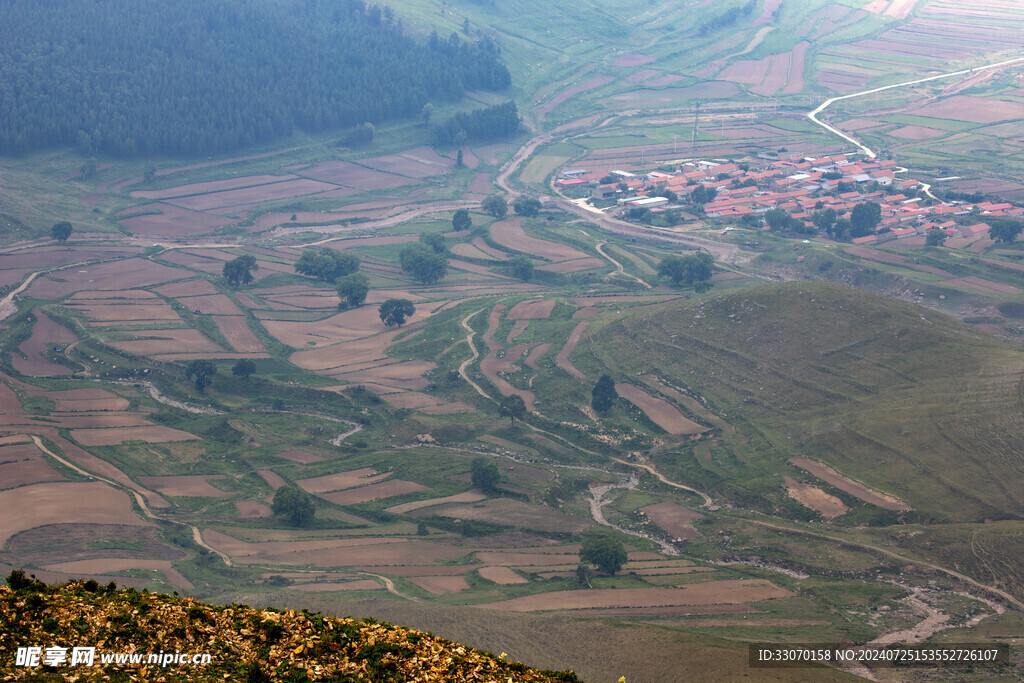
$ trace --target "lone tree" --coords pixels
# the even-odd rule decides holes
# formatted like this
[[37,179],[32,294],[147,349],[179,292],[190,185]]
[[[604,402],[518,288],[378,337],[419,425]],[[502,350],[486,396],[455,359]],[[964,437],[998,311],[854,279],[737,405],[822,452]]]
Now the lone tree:
[[500,479],[500,473],[496,464],[492,461],[483,457],[478,457],[473,460],[471,464],[471,479],[473,486],[489,493],[494,491]]
[[522,397],[517,394],[503,397],[499,404],[499,415],[509,417],[510,423],[514,423],[517,418],[522,419],[526,414],[526,406]]
[[202,393],[212,382],[212,378],[217,372],[217,366],[210,360],[203,359],[190,361],[186,368],[186,375],[189,379],[193,379],[196,390]]
[[232,374],[237,377],[241,377],[247,380],[250,376],[256,372],[256,365],[251,359],[241,359],[231,369]]
[[295,486],[286,485],[277,489],[273,498],[272,511],[275,516],[286,517],[292,526],[305,527],[311,526],[314,520],[315,512],[315,507],[312,497],[305,491]]
[[670,278],[676,285],[684,284],[691,285],[697,282],[710,279],[713,273],[713,257],[704,251],[692,255],[684,256],[666,256],[659,265],[659,275]]
[[526,255],[516,255],[509,259],[507,263],[508,270],[512,276],[524,282],[528,282],[532,278],[534,271],[534,264]]
[[603,413],[611,408],[615,399],[618,397],[614,382],[610,376],[606,375],[602,375],[592,389],[592,406],[595,411]]
[[459,209],[453,214],[452,222],[453,230],[458,231],[462,231],[469,230],[472,226],[472,220],[469,211],[466,209]]
[[357,255],[347,252],[342,252],[324,247],[315,250],[311,249],[304,250],[294,267],[298,273],[320,279],[329,282],[333,282],[339,278],[357,271],[361,262]]
[[995,220],[991,220],[990,237],[997,242],[1004,243],[1009,243],[1014,241],[1021,233],[1024,228],[1024,223],[1017,221],[1008,221],[1004,220],[1000,221]]
[[447,273],[447,256],[436,251],[423,243],[416,243],[406,247],[400,252],[399,259],[402,270],[411,274],[414,279],[425,285],[434,284],[444,278]]
[[419,243],[428,247],[438,254],[448,254],[448,249],[444,237],[438,233],[421,233],[419,237]]
[[399,327],[411,316],[415,313],[415,308],[412,302],[406,299],[390,298],[381,304],[379,308],[379,316],[381,321],[388,327],[395,325]]
[[482,201],[481,208],[487,213],[500,220],[506,216],[508,208],[507,202],[501,196],[495,195],[490,195]]
[[231,286],[236,287],[243,284],[248,284],[252,282],[254,278],[251,271],[259,269],[254,256],[250,255],[244,255],[225,263],[222,270],[222,275]]
[[612,575],[619,571],[628,559],[627,553],[621,541],[609,533],[601,531],[596,531],[588,534],[584,537],[579,553],[580,561],[587,564],[591,564]]
[[369,291],[369,281],[367,276],[360,272],[355,272],[341,277],[336,282],[338,295],[342,299],[339,304],[339,308],[350,307],[358,307],[364,303]]
[[926,245],[931,246],[942,246],[947,238],[945,231],[939,228],[930,229],[926,236]]
[[868,235],[881,222],[881,209],[878,204],[871,202],[863,202],[856,205],[851,212],[850,221],[852,227],[851,234],[854,238]]
[[52,238],[64,244],[69,238],[73,231],[73,228],[71,223],[67,221],[61,221],[54,224],[51,229],[51,234]]
[[532,217],[537,216],[542,206],[540,201],[536,198],[524,196],[518,196],[513,202],[513,207],[517,215],[528,217]]

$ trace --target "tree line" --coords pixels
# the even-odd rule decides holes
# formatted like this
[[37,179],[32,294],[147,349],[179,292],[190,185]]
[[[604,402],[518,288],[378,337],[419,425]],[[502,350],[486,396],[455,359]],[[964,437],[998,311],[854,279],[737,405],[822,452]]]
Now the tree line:
[[[465,42],[454,34],[445,39],[433,34],[424,44],[409,37],[389,8],[365,4],[360,0],[309,0],[277,3],[240,0],[200,3],[184,0],[10,0],[0,4],[0,136],[0,152],[10,153],[76,145],[81,152],[127,157],[152,154],[205,155],[271,141],[299,130],[318,133],[418,115],[425,103],[457,101],[468,90],[504,90],[511,79],[492,40]],[[467,115],[460,125],[471,135],[477,134],[485,119]]]
[[432,133],[434,143],[440,146],[453,144],[460,146],[468,141],[484,142],[512,137],[518,132],[521,122],[515,102],[509,101],[504,103],[474,110],[470,112],[459,112],[445,122],[433,126]]

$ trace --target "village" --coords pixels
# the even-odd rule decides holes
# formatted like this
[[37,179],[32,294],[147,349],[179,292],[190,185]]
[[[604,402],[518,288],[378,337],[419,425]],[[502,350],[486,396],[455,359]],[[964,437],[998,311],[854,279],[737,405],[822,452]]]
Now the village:
[[[1024,207],[1008,202],[951,200],[943,201],[932,193],[931,186],[911,178],[897,177],[905,171],[892,160],[881,160],[850,154],[809,157],[779,151],[731,161],[719,159],[689,161],[645,173],[611,169],[603,172],[567,167],[553,185],[567,196],[581,198],[601,210],[622,212],[622,217],[652,223],[660,217],[668,225],[697,219],[699,215],[727,225],[722,234],[734,229],[727,224],[734,220],[749,228],[780,229],[803,235],[825,232],[837,239],[847,238],[856,245],[910,239],[921,245],[932,230],[941,230],[948,246],[965,247],[988,239],[991,226],[983,221],[989,217],[1024,217]],[[868,222],[854,221],[855,229],[845,234],[833,226],[852,217],[857,206],[866,203],[877,205],[879,210]]]

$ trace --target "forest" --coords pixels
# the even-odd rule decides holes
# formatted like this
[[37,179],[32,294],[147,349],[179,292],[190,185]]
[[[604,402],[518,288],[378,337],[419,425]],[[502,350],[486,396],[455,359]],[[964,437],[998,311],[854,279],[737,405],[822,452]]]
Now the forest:
[[493,41],[465,42],[456,35],[419,42],[407,34],[392,10],[354,0],[221,0],[210,4],[179,0],[10,0],[0,3],[0,153],[22,153],[46,148],[76,146],[81,152],[126,157],[157,154],[206,155],[271,141],[299,131],[317,133],[418,115],[426,102],[457,102],[467,90],[502,91],[510,85],[510,76]]

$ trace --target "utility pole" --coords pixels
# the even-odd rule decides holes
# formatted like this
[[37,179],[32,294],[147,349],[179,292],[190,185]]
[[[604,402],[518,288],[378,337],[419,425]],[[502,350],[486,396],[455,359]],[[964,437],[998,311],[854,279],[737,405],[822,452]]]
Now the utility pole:
[[694,121],[692,135],[692,161],[695,165],[697,162],[697,139],[699,124],[699,113],[700,101],[696,99],[695,107]]

